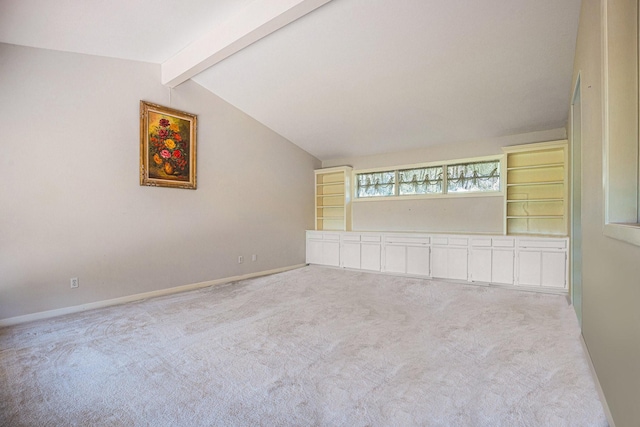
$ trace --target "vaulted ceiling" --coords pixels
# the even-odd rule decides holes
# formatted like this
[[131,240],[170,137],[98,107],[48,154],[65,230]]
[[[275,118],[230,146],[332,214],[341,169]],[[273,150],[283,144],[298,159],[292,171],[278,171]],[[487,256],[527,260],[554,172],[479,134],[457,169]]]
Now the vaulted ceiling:
[[320,159],[376,154],[562,127],[566,124],[580,5],[580,0],[171,0],[58,0],[54,2],[38,0],[0,0],[0,42],[162,64],[162,82],[172,87],[190,78]]

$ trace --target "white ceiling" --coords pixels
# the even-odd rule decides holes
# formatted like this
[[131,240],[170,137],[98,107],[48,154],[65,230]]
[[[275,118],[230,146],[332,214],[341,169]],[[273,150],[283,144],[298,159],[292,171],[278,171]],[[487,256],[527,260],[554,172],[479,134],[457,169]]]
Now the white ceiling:
[[[198,83],[322,160],[405,150],[437,144],[474,140],[563,127],[567,118],[580,0],[333,0],[192,77]],[[270,2],[291,3],[295,0],[56,0],[0,0],[0,42],[165,64],[194,42],[231,22],[237,22],[249,9],[268,9]]]

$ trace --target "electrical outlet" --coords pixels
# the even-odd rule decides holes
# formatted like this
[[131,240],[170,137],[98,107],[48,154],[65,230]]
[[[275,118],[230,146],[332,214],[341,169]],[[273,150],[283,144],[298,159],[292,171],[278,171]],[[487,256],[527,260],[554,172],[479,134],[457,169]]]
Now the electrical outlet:
[[242,255],[241,255],[239,256],[238,257],[238,263],[240,264],[244,262],[244,259]]
[[79,286],[79,279],[76,277],[70,279],[70,287],[73,288],[78,288]]
[[257,260],[257,254],[253,254],[252,257],[252,262],[258,261]]

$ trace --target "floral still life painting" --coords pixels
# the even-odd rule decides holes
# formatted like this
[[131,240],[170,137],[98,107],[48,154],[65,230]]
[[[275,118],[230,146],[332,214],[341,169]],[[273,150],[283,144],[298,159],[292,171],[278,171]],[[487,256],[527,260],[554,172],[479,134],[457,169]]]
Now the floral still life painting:
[[140,185],[196,189],[196,138],[197,116],[195,115],[150,103],[141,100],[140,108],[141,122],[141,156]]

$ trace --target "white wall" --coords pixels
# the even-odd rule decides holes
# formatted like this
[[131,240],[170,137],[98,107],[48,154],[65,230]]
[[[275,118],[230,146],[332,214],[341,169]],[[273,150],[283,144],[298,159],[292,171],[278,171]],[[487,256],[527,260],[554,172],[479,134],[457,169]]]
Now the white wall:
[[415,231],[477,233],[488,233],[501,234],[503,230],[503,197],[461,197],[418,200],[370,201],[354,202],[352,207],[353,223],[352,228],[356,231]]
[[[0,44],[0,128],[2,132],[0,171],[0,319],[303,263],[304,259],[304,230],[313,226],[313,171],[321,162],[193,82],[188,82],[171,91],[160,84],[160,65]],[[198,114],[198,190],[139,187],[139,103],[140,99]],[[71,291],[69,278],[78,276],[80,288]],[[245,256],[245,264],[237,265],[237,255]],[[258,254],[258,262],[249,261],[253,253]]]
[[[355,200],[352,207],[353,229],[359,231],[375,230],[384,231],[419,231],[442,232],[487,233],[503,233],[503,197],[488,196],[486,197],[454,197],[406,200]],[[562,139],[566,139],[566,129],[556,129],[464,143],[439,145],[416,150],[361,157],[336,159],[323,162],[323,167],[350,165],[356,170],[361,169],[398,166],[502,154],[502,147],[506,146]]]
[[[603,170],[603,116],[601,0],[583,0],[574,66],[573,79],[574,84],[580,72],[582,108],[582,172],[583,300],[582,320],[583,335],[616,426],[638,426],[640,421],[640,293],[640,247],[603,235],[604,215]],[[634,26],[636,2],[609,0],[610,5],[615,6],[615,12],[611,10],[613,21],[612,30],[621,30],[621,26],[630,23]],[[622,126],[616,129],[616,136],[637,139],[637,132],[632,128]],[[631,87],[616,87],[614,95],[635,90],[635,85],[632,81]],[[611,96],[609,107],[615,110],[623,106],[613,101],[620,96]],[[613,120],[610,125],[618,127],[619,120]],[[615,48],[626,49],[620,45]]]

